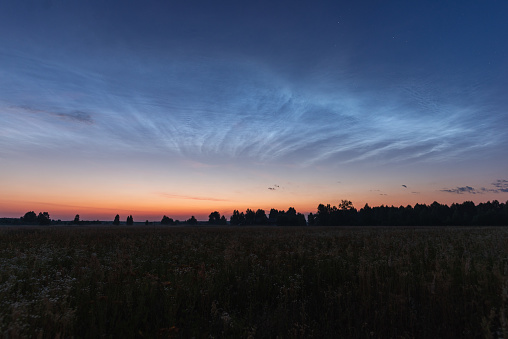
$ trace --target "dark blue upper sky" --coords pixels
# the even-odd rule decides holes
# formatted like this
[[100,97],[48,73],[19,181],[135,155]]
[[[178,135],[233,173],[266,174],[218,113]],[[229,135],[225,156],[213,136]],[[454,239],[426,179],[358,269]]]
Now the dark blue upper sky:
[[[124,155],[175,159],[183,169],[186,160],[212,167],[227,163],[230,168],[262,166],[271,173],[283,173],[288,165],[301,168],[300,178],[310,177],[317,167],[351,179],[351,192],[358,183],[352,173],[363,173],[371,190],[401,174],[435,194],[496,191],[493,183],[506,178],[508,133],[508,1],[317,1],[188,1],[179,3],[160,1],[7,1],[0,4],[0,158],[5,160],[7,172],[42,154],[51,164],[63,161],[60,156],[68,151],[90,159],[90,164]],[[474,187],[474,191],[457,188]]]

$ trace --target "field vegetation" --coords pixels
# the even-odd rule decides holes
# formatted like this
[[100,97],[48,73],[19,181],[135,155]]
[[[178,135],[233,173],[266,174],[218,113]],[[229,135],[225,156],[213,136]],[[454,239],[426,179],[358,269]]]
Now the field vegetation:
[[185,338],[236,337],[266,338],[337,337],[507,337],[508,257],[508,228],[483,228],[297,227],[117,227],[111,226],[37,227],[5,227],[0,230],[0,324],[3,337],[181,337]]

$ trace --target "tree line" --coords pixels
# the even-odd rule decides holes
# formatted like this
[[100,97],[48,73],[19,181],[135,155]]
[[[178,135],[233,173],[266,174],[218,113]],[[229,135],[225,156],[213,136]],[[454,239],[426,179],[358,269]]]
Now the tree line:
[[[295,208],[289,207],[287,211],[272,208],[268,214],[262,209],[248,209],[244,212],[235,209],[228,222],[225,216],[216,211],[210,213],[208,221],[201,224],[216,225],[226,225],[245,226],[249,225],[310,226],[459,226],[493,226],[508,225],[508,202],[500,203],[496,200],[476,205],[471,201],[466,201],[460,204],[454,203],[450,206],[436,202],[429,205],[423,204],[410,205],[397,207],[383,205],[375,207],[371,207],[367,204],[358,211],[349,200],[343,200],[336,206],[319,204],[316,212],[308,215],[306,220],[304,214],[297,212]],[[39,212],[29,211],[19,218],[0,218],[0,224],[36,224],[43,225],[58,224],[62,221],[51,220],[48,212]],[[200,224],[194,216],[184,221],[175,220],[165,215],[160,220],[161,225],[195,225]],[[101,221],[81,221],[78,213],[71,223],[76,224],[101,224]],[[129,215],[125,221],[125,225],[134,225],[133,215]],[[117,213],[112,222],[113,225],[121,225],[120,217]],[[145,225],[154,224],[146,220]]]
[[447,226],[495,226],[508,225],[508,203],[500,203],[496,200],[476,205],[471,201],[466,201],[460,204],[454,203],[450,206],[436,202],[429,205],[423,204],[416,204],[413,208],[411,205],[396,207],[383,205],[376,207],[371,207],[367,204],[358,211],[349,200],[342,200],[338,207],[320,204],[315,214],[310,213],[308,217],[308,225],[333,226],[349,225],[354,226]]
[[[500,203],[496,200],[476,205],[471,201],[466,201],[460,204],[455,202],[450,206],[436,202],[429,205],[425,204],[408,205],[399,207],[382,205],[375,207],[371,207],[367,204],[359,210],[354,207],[352,202],[348,200],[343,200],[336,206],[319,204],[316,212],[308,214],[307,221],[303,213],[298,213],[292,206],[286,211],[272,208],[267,216],[265,210],[261,209],[253,210],[248,208],[244,213],[234,209],[228,224],[241,226],[247,225],[310,226],[446,226],[495,226],[508,225],[508,203]],[[208,225],[228,225],[227,219],[215,210],[209,216]],[[164,215],[161,224],[175,225],[181,223]],[[197,220],[193,217],[183,223],[186,224],[197,224]]]

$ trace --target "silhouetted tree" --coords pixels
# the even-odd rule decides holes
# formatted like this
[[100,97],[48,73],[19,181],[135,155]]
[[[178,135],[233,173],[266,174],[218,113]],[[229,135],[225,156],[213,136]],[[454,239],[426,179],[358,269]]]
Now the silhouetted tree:
[[78,224],[80,223],[80,219],[79,214],[76,214],[76,215],[73,222],[74,224]]
[[243,225],[245,222],[245,216],[243,212],[239,212],[238,210],[234,210],[233,213],[233,214],[230,218],[230,224],[233,225]]
[[351,201],[347,200],[342,200],[338,207],[338,209],[343,210],[350,210],[354,208],[353,203]]
[[304,215],[296,212],[295,208],[291,207],[289,207],[287,212],[282,211],[284,210],[278,211],[278,215],[277,219],[276,224],[280,226],[304,226],[307,224]]
[[145,225],[149,225],[149,221],[147,219],[145,222]]
[[190,216],[192,217],[186,221],[188,223],[186,224],[192,225],[196,225],[197,223],[197,221],[195,217],[194,216]]
[[30,212],[26,212],[24,216],[22,217],[21,218],[23,222],[30,222],[28,223],[36,222],[37,220],[37,214],[33,211],[28,211]]
[[335,206],[332,208],[330,204],[325,205],[323,204],[319,204],[315,219],[317,225],[325,226],[329,226],[334,224],[332,218],[332,213],[333,213],[337,210]]
[[411,205],[407,205],[402,212],[404,215],[402,221],[402,225],[413,225],[413,209]]
[[161,224],[168,225],[173,225],[175,223],[172,218],[170,218],[165,215],[164,215],[161,221]]
[[295,226],[305,226],[307,225],[306,220],[304,214],[300,213],[297,213],[295,220]]
[[37,218],[38,223],[41,225],[49,225],[51,222],[51,220],[48,212],[40,212]]
[[255,214],[255,222],[253,222],[257,225],[264,225],[268,223],[268,219],[264,210],[262,209],[258,209]]
[[211,225],[218,225],[220,223],[220,219],[221,217],[219,212],[217,211],[215,211],[211,213],[210,212],[209,219],[208,223]]
[[308,225],[310,226],[314,226],[315,224],[315,217],[313,213],[309,213],[308,218]]
[[359,211],[359,224],[362,225],[371,225],[373,220],[372,212],[372,208],[366,203],[364,207]]
[[113,224],[116,225],[120,225],[120,216],[117,214],[114,219]]
[[270,211],[268,218],[269,223],[272,224],[277,224],[277,220],[279,215],[279,211],[276,209],[272,208]]
[[211,225],[227,225],[227,221],[225,217],[226,216],[221,216],[219,212],[215,211],[209,215],[209,219],[208,223]]
[[314,224],[317,225],[329,226],[348,225],[358,225],[358,213],[351,202],[352,201],[346,200],[342,200],[338,208],[329,204],[325,205],[321,204],[318,206],[318,210],[314,218]]
[[129,215],[126,220],[126,225],[133,225],[133,219],[132,215]]
[[504,207],[500,206],[500,208],[502,216],[502,224],[507,225],[508,225],[508,200],[507,200],[504,205]]
[[508,207],[504,204],[495,201],[482,203],[476,206],[472,201],[466,201],[461,204],[454,203],[450,206],[434,201],[431,205],[421,204],[395,207],[382,205],[377,207],[371,207],[366,204],[365,207],[358,211],[348,203],[343,203],[339,204],[339,210],[334,206],[319,204],[318,211],[314,217],[314,224],[319,225],[389,225],[398,226],[402,225],[413,226],[419,225],[424,226],[457,225],[476,225],[480,226],[497,225],[508,225]]
[[245,213],[245,224],[248,225],[252,225],[255,223],[256,219],[256,214],[253,210],[249,209],[247,209]]
[[338,207],[338,211],[335,212],[334,218],[337,225],[357,225],[357,211],[354,207],[352,202],[348,200],[342,200]]

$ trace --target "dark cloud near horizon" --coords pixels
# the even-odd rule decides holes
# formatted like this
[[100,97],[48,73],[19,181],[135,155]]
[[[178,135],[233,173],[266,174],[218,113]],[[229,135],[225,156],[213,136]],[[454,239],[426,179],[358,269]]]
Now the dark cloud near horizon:
[[508,192],[508,180],[500,179],[499,179],[495,181],[497,182],[492,183],[493,186],[497,188],[495,189],[498,190],[500,192]]
[[439,191],[443,192],[459,194],[465,194],[463,193],[472,194],[495,193],[504,193],[508,192],[508,180],[499,179],[491,185],[496,188],[489,188],[481,187],[480,189],[476,189],[470,186],[457,187],[453,189],[443,189]]
[[465,186],[461,187],[457,187],[453,189],[443,189],[439,191],[443,192],[459,194],[469,193],[470,194],[474,194],[481,193],[474,188],[470,186]]

